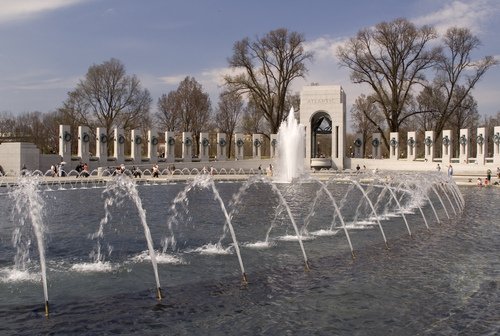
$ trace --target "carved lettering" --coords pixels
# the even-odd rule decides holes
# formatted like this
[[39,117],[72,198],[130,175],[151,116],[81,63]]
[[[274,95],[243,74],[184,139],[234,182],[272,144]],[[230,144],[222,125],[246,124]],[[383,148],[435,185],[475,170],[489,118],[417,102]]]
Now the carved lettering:
[[308,105],[309,104],[331,104],[336,103],[336,100],[332,98],[311,98],[307,100]]

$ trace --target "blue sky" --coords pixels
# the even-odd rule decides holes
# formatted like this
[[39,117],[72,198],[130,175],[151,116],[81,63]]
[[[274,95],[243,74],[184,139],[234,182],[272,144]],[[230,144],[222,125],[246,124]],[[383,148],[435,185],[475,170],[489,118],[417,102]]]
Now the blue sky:
[[[220,91],[221,75],[227,72],[227,59],[231,56],[233,43],[246,37],[253,39],[275,29],[283,27],[304,34],[307,48],[315,52],[315,61],[308,65],[309,73],[306,79],[295,83],[294,90],[299,91],[302,86],[311,82],[342,85],[348,96],[348,110],[359,93],[368,92],[365,87],[350,84],[348,70],[339,68],[335,53],[336,47],[363,28],[400,17],[406,18],[417,24],[431,24],[441,32],[453,25],[469,27],[483,42],[475,56],[492,55],[500,59],[500,0],[353,0],[349,1],[323,0],[298,1],[256,0],[248,1],[226,0],[0,0],[0,112],[20,113],[30,111],[48,112],[60,108],[67,95],[85,75],[90,66],[116,57],[125,65],[128,74],[135,74],[152,94],[154,113],[158,97],[175,89],[185,76],[193,76],[210,95],[215,106]],[[481,115],[493,115],[500,110],[500,66],[489,71],[474,91]]]

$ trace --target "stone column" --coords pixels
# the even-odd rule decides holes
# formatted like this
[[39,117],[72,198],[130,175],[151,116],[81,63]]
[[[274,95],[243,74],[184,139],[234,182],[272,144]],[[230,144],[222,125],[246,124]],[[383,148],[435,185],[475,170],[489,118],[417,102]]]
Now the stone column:
[[166,132],[165,133],[165,161],[168,163],[174,163],[175,161],[175,144],[176,142],[175,137],[175,133],[172,131],[168,131]]
[[143,140],[141,134],[141,130],[137,129],[135,129],[131,131],[131,157],[133,162],[138,163],[136,164],[141,163],[142,159],[142,142]]
[[435,136],[434,131],[425,131],[424,140],[425,155],[424,156],[425,160],[429,162],[432,162],[434,158],[434,148]]
[[500,126],[495,126],[494,129],[493,142],[494,152],[493,157],[493,161],[495,164],[499,164],[500,162]]
[[459,145],[460,149],[459,156],[459,163],[463,163],[467,164],[469,160],[469,130],[467,129],[461,129],[460,132]]
[[84,162],[89,162],[89,155],[90,135],[89,128],[86,126],[79,126],[78,129],[78,157],[80,157],[81,161]]
[[364,157],[363,146],[363,135],[359,133],[355,135],[357,136],[356,137],[354,143],[354,157],[357,158],[362,158]]
[[226,134],[224,133],[217,133],[217,155],[216,159],[219,161],[226,161],[227,159],[227,147]]
[[124,133],[123,129],[119,128],[115,128],[114,131],[114,157],[118,163],[123,162],[124,160],[124,148],[126,139]]
[[382,155],[381,140],[381,134],[379,133],[373,133],[372,138],[372,155],[374,159],[381,159]]
[[262,139],[262,134],[253,134],[252,138],[253,154],[253,158],[256,159],[261,159],[261,155]]
[[476,144],[477,148],[476,153],[476,164],[480,165],[484,165],[486,163],[487,149],[487,139],[486,128],[482,127],[477,129]]
[[199,147],[199,155],[200,161],[204,162],[208,162],[209,160],[210,143],[209,138],[209,133],[207,132],[201,132],[200,134]]
[[148,158],[150,162],[156,162],[158,159],[158,141],[159,143],[157,131],[154,129],[148,131],[148,147],[147,158]]
[[442,135],[443,135],[442,142],[442,164],[445,165],[449,165],[453,156],[453,143],[452,134],[451,130],[443,130]]
[[108,144],[108,140],[106,132],[106,129],[102,127],[98,127],[97,129],[96,127],[96,155],[99,159],[100,165],[106,165],[107,161]]
[[390,132],[390,142],[389,140],[390,158],[392,160],[398,160],[399,158],[399,133],[397,132]]
[[415,161],[416,159],[416,133],[417,132],[413,131],[407,133],[407,160],[410,161]]
[[69,125],[59,125],[59,154],[61,158],[61,160],[69,164],[71,161],[71,144],[72,136],[70,132],[71,129]]
[[275,158],[276,157],[278,153],[277,154],[278,147],[277,149],[278,143],[278,135],[276,134],[271,134],[270,137],[270,156],[271,158]]
[[244,135],[241,133],[235,133],[234,141],[235,145],[235,158],[236,160],[240,160],[244,159]]
[[183,132],[182,135],[182,144],[183,142],[182,151],[182,158],[184,162],[191,162],[192,160],[192,145],[193,147],[192,133],[190,132]]

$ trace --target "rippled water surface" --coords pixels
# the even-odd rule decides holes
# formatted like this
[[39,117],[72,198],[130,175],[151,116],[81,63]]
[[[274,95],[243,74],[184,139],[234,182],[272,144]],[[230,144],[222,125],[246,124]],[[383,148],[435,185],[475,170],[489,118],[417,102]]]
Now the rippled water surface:
[[[280,205],[268,185],[255,185],[244,194],[232,219],[249,283],[245,287],[241,282],[241,271],[229,233],[217,244],[224,231],[225,217],[212,192],[194,188],[188,195],[188,201],[171,207],[175,198],[185,184],[138,186],[155,248],[160,253],[165,240],[175,237],[175,251],[170,248],[158,256],[159,277],[165,297],[160,302],[155,299],[155,282],[137,207],[128,199],[109,208],[111,218],[105,227],[102,242],[106,264],[94,265],[89,255],[95,248],[96,240],[91,238],[105,214],[103,188],[44,191],[45,208],[47,271],[51,316],[45,319],[36,248],[32,247],[29,273],[17,276],[12,270],[15,251],[11,239],[16,220],[10,216],[12,203],[4,191],[0,196],[0,251],[0,335],[27,335],[42,334],[63,335],[126,334],[149,335],[494,335],[500,334],[500,223],[498,216],[499,188],[461,188],[466,204],[464,212],[456,215],[449,209],[452,220],[448,220],[441,206],[435,202],[440,224],[427,203],[423,208],[431,230],[426,230],[422,217],[417,211],[406,215],[413,234],[411,239],[400,216],[387,216],[382,222],[390,249],[386,250],[381,234],[375,225],[348,230],[357,258],[353,261],[345,235],[336,222],[334,235],[319,235],[303,242],[311,267],[307,273],[298,240],[280,239],[295,234]],[[309,219],[309,230],[327,230],[332,222],[332,208],[325,197],[312,204],[316,192],[314,186],[302,186],[300,191],[281,186],[299,226]],[[371,216],[354,199],[342,205],[347,225]],[[240,189],[241,183],[217,183],[216,187],[230,212],[230,200]],[[347,190],[345,185],[329,186],[336,199],[341,199]],[[264,244],[270,225],[274,225],[268,244]],[[168,221],[176,213],[177,222]]]

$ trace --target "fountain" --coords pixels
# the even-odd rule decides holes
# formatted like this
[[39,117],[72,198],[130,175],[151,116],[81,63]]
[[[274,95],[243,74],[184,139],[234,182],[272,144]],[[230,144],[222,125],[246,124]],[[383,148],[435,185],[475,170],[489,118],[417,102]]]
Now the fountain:
[[294,179],[299,178],[304,172],[304,139],[305,135],[304,126],[298,123],[295,117],[293,106],[289,112],[287,119],[281,123],[278,133],[278,140],[277,159],[275,181],[280,182],[290,182]]
[[[0,210],[13,216],[0,218],[0,241],[10,240],[14,232],[14,247],[3,243],[0,248],[0,315],[4,334],[19,334],[31,332],[73,334],[98,333],[185,334],[243,333],[350,334],[385,334],[389,331],[398,334],[446,334],[455,331],[466,334],[492,334],[498,330],[498,276],[496,270],[499,227],[495,224],[496,212],[485,204],[500,201],[500,196],[486,188],[479,193],[471,189],[459,189],[453,181],[435,172],[422,173],[366,172],[358,174],[330,173],[319,178],[305,174],[299,148],[304,148],[301,129],[291,113],[283,129],[298,136],[280,137],[280,159],[273,178],[257,175],[227,182],[201,172],[196,177],[186,173],[184,182],[136,180],[127,176],[105,177],[105,183],[43,184],[35,177],[27,176],[0,191]],[[40,323],[38,316],[44,314],[38,303],[40,274],[48,316],[47,287],[51,289],[51,323]],[[38,250],[34,250],[26,230],[32,227]],[[23,259],[25,276],[18,276],[17,262]],[[242,279],[239,287],[235,282],[236,277]]]

